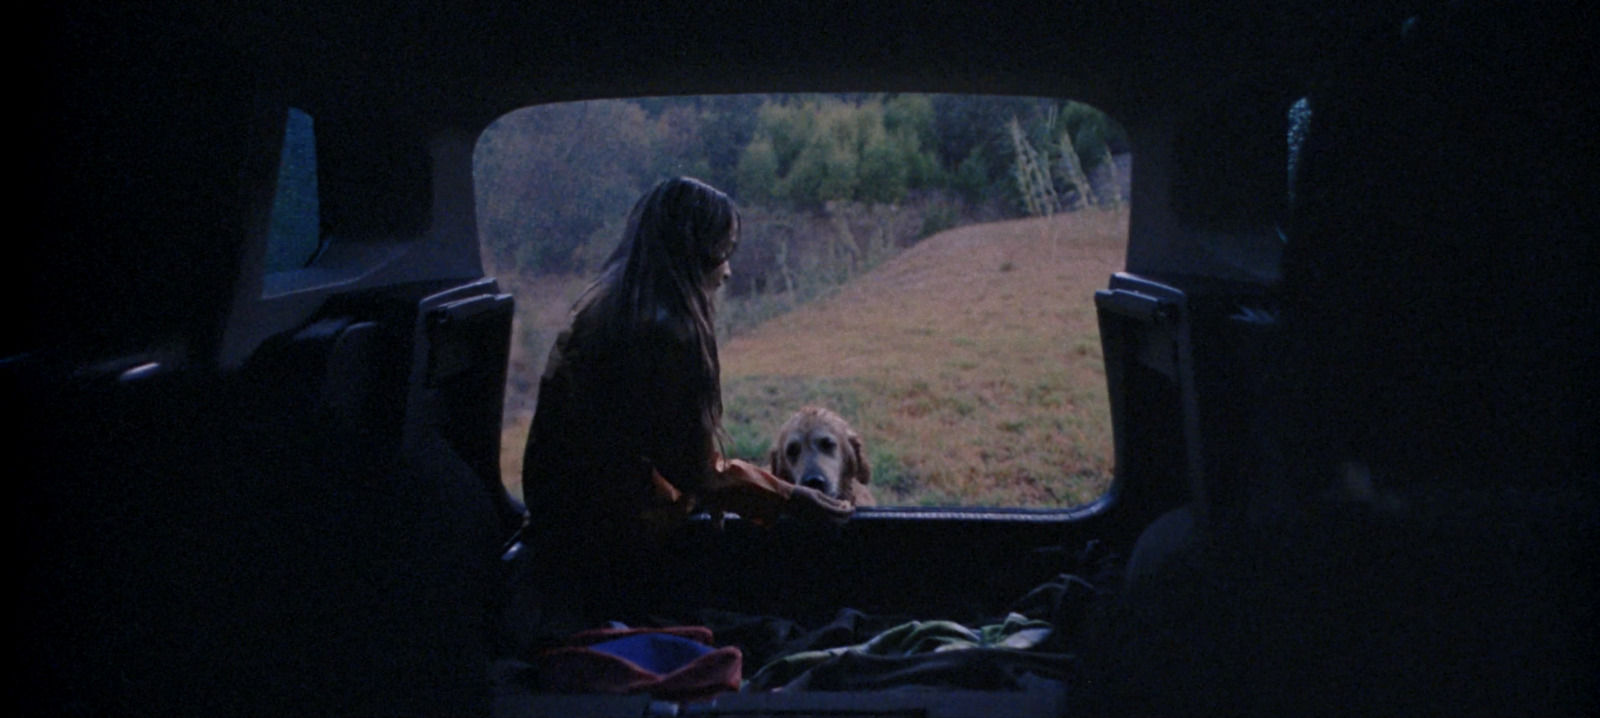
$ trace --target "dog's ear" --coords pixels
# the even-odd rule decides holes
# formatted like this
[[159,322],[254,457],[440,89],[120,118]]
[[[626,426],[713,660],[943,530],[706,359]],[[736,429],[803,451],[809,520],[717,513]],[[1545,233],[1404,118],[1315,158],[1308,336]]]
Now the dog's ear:
[[848,434],[847,440],[851,448],[855,466],[854,477],[857,482],[864,485],[870,483],[871,473],[871,468],[862,447],[860,436],[853,431]]
[[780,462],[780,454],[777,444],[769,452],[770,472],[779,478],[794,484],[792,477],[788,475],[787,467]]

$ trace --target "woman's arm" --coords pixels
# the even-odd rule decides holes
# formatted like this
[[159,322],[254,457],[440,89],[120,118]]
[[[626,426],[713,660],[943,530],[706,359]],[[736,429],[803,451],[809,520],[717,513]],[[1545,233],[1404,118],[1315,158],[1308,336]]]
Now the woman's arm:
[[649,437],[646,453],[657,474],[679,491],[703,504],[699,508],[737,513],[761,524],[770,524],[781,511],[788,510],[802,516],[840,522],[849,519],[854,507],[810,488],[796,486],[744,461],[724,461],[714,442],[716,419],[710,412],[713,385],[707,385],[704,377],[708,371],[696,364],[700,351],[686,337],[690,332],[669,332],[670,326],[658,323],[652,340],[660,345],[641,388],[648,408],[644,428]]
[[700,350],[687,327],[672,319],[660,319],[641,335],[635,359],[639,369],[637,386],[629,389],[637,392],[643,454],[660,475],[684,493],[698,496],[713,473],[714,439],[717,418],[710,413],[713,386],[707,383],[708,368],[701,366]]

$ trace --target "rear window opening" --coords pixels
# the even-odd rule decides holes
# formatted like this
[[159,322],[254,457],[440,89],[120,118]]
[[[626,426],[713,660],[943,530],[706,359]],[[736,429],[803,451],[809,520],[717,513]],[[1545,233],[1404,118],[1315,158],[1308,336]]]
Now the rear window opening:
[[532,106],[503,116],[481,135],[473,158],[484,269],[518,298],[502,442],[502,473],[508,489],[520,496],[522,455],[545,360],[570,311],[622,234],[629,207],[652,184],[671,175],[693,175],[729,193],[741,208],[742,236],[716,307],[727,453],[765,466],[776,430],[801,405],[822,405],[844,416],[861,435],[878,506],[1064,508],[1088,504],[1106,493],[1113,475],[1111,420],[1093,296],[1125,262],[1131,157],[1127,135],[1113,119],[1082,103],[1051,98],[901,94],[675,96]]

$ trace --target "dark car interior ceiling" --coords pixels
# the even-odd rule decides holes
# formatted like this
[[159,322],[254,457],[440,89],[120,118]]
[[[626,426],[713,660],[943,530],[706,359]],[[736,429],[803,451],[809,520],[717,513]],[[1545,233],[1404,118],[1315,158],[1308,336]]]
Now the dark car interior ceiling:
[[[1593,10],[1550,3],[1302,1],[1242,4],[974,3],[289,3],[245,1],[146,8],[76,1],[51,7],[33,72],[41,100],[25,110],[38,152],[21,328],[6,340],[0,378],[23,452],[24,710],[61,715],[582,715],[1028,715],[1168,712],[1593,713],[1593,604],[1578,557],[1595,547],[1596,217],[1585,170],[1595,155],[1591,46],[1574,31]],[[1011,693],[869,691],[745,695],[678,707],[635,697],[493,693],[488,667],[508,651],[508,546],[523,518],[499,483],[499,443],[513,299],[481,270],[472,191],[472,143],[501,114],[537,103],[646,95],[834,91],[953,92],[1071,97],[1101,108],[1126,126],[1137,154],[1127,266],[1096,297],[1114,428],[1117,477],[1106,499],[1073,512],[881,512],[836,527],[693,524],[680,535],[678,603],[812,619],[844,609],[920,618],[1001,615],[1020,598],[1046,602],[1076,678]],[[322,244],[311,267],[265,279],[266,226],[287,107],[316,117]],[[1308,95],[1314,118],[1290,200],[1288,110]]]

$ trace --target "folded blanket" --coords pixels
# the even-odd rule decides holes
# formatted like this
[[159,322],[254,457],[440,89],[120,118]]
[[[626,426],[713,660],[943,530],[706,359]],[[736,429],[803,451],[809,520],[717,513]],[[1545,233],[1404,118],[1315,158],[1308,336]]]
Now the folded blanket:
[[538,689],[553,693],[647,693],[656,698],[678,701],[705,699],[723,691],[737,690],[742,670],[742,655],[735,647],[713,648],[711,630],[699,627],[670,627],[658,629],[600,629],[576,634],[567,640],[570,645],[544,651],[534,658]]

